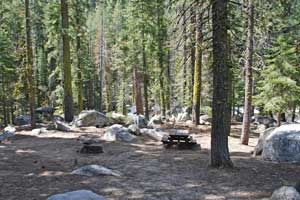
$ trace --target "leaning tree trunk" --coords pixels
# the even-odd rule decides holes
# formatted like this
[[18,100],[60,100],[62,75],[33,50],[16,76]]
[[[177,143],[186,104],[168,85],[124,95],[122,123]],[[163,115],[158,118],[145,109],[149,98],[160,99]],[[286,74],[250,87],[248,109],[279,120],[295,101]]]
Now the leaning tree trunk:
[[201,94],[201,85],[202,57],[202,42],[203,38],[202,29],[202,17],[203,17],[201,13],[199,13],[197,17],[197,24],[196,43],[196,54],[194,66],[194,81],[193,85],[194,89],[193,90],[193,121],[195,125],[199,125],[200,112]]
[[25,0],[25,7],[26,27],[26,53],[27,59],[26,68],[28,88],[29,103],[31,119],[31,126],[33,129],[36,125],[35,114],[35,85],[33,75],[33,53],[32,49],[31,30],[30,17],[29,4],[29,0]]
[[248,5],[248,23],[246,53],[245,74],[245,94],[244,107],[243,124],[241,138],[241,143],[248,146],[250,131],[251,116],[252,110],[252,74],[253,52],[253,48],[254,16],[254,7],[252,1],[253,0],[249,0]]
[[65,119],[68,123],[72,121],[74,116],[73,111],[73,107],[72,86],[72,75],[71,70],[70,49],[70,44],[68,30],[69,26],[68,5],[67,0],[61,0],[61,9],[62,25],[63,33],[62,31],[63,47],[63,71],[64,77],[63,75],[64,89],[64,111]]
[[228,144],[228,137],[230,133],[230,120],[227,119],[230,115],[228,106],[231,106],[229,101],[230,89],[230,69],[228,59],[228,37],[227,33],[228,27],[228,0],[212,0],[212,15],[213,37],[213,91],[212,114],[211,148],[211,165],[215,167],[233,167],[233,163],[230,159]]

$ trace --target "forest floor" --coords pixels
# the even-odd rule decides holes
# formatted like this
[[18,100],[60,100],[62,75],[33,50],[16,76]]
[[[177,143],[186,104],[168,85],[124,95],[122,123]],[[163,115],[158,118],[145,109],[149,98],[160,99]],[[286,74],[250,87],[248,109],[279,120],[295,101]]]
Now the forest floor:
[[[258,199],[270,196],[272,191],[283,184],[292,184],[296,182],[300,173],[300,166],[289,164],[279,164],[263,161],[259,158],[253,158],[250,153],[253,149],[257,141],[257,135],[251,137],[249,146],[240,145],[238,136],[240,131],[241,125],[233,125],[232,130],[232,135],[229,139],[231,156],[236,168],[231,170],[225,169],[217,169],[209,167],[210,131],[209,126],[203,126],[199,129],[189,130],[201,145],[202,149],[192,150],[164,149],[161,143],[153,141],[147,138],[140,137],[132,143],[117,142],[111,143],[103,143],[105,153],[94,155],[85,155],[77,152],[81,146],[77,138],[81,135],[87,134],[91,136],[98,137],[104,133],[105,129],[87,128],[75,132],[65,133],[54,131],[47,133],[36,135],[28,131],[20,132],[8,142],[0,145],[0,200],[42,200],[54,194],[81,189],[87,189],[99,194],[110,200],[120,199],[125,200],[141,199],[146,200],[235,200]],[[69,174],[75,169],[86,164],[97,164],[122,172],[122,177],[103,176],[99,177],[85,177]]]

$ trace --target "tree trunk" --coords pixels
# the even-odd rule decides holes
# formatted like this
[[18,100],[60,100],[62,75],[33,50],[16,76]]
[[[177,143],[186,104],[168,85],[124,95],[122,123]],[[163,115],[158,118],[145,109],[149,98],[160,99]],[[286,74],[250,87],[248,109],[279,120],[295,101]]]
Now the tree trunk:
[[[186,66],[188,59],[187,36],[186,18],[186,12],[184,12],[183,17],[183,25],[182,23],[183,29],[183,58],[182,75],[182,105],[184,106],[186,105],[186,101],[187,91],[186,92],[187,86],[187,80],[186,82],[187,72]],[[183,9],[184,11],[185,9],[185,4],[184,2]]]
[[143,25],[142,38],[143,42],[142,47],[143,71],[144,71],[143,76],[143,86],[144,98],[145,116],[146,119],[149,120],[149,113],[148,96],[148,70],[147,61],[145,45],[145,40],[144,27]]
[[294,102],[295,105],[293,106],[292,113],[292,120],[291,118],[292,122],[295,122],[296,114],[296,105]]
[[163,26],[163,20],[162,16],[164,15],[164,10],[160,7],[162,6],[160,1],[158,0],[157,3],[158,3],[157,8],[158,6],[157,18],[158,34],[157,38],[158,52],[158,63],[160,71],[159,79],[160,91],[160,97],[161,113],[164,117],[166,114],[166,106],[164,90],[164,55],[163,48],[164,44]]
[[136,109],[138,116],[139,114],[143,115],[144,114],[143,107],[142,97],[141,93],[140,80],[138,72],[136,66],[133,71],[133,75],[134,89],[134,94]]
[[202,17],[203,17],[201,13],[199,13],[197,19],[197,27],[196,46],[196,54],[195,61],[194,66],[195,64],[194,71],[193,98],[193,121],[195,125],[199,125],[200,112],[201,96],[201,81],[202,61],[202,42],[203,38],[202,29]]
[[33,53],[32,49],[31,30],[30,15],[29,4],[29,0],[25,0],[25,8],[26,28],[26,53],[27,61],[26,65],[27,79],[28,90],[29,102],[30,111],[31,119],[31,126],[33,129],[36,125],[35,114],[35,85],[33,75],[34,75],[33,66]]
[[233,163],[230,159],[228,144],[228,136],[230,133],[230,120],[227,119],[230,115],[228,106],[230,106],[229,100],[230,88],[230,68],[228,62],[228,37],[227,33],[228,27],[228,0],[212,0],[212,15],[213,37],[213,91],[212,114],[212,121],[211,144],[211,165],[215,167],[233,167]]
[[62,31],[63,47],[63,70],[64,78],[63,76],[64,88],[64,111],[65,119],[67,122],[71,122],[74,118],[73,107],[72,84],[71,61],[70,58],[70,41],[68,31],[69,26],[68,5],[67,0],[61,0],[61,9],[62,25],[63,33]]
[[81,36],[80,38],[81,30],[81,26],[80,22],[81,12],[79,7],[79,3],[81,3],[77,0],[76,3],[76,15],[77,13],[76,20],[77,31],[76,42],[77,61],[77,86],[78,94],[77,98],[78,104],[78,112],[80,113],[83,109],[83,83],[82,76],[81,61],[82,57],[80,56],[82,55],[81,50]]
[[[191,67],[191,86],[189,90],[191,94],[191,105],[193,105],[193,100],[194,90],[193,92],[194,87],[192,86],[194,86],[195,74],[194,76],[195,70],[195,64],[196,54],[195,56],[196,48],[196,14],[195,9],[196,8],[192,7],[190,9],[190,29],[191,34],[190,39],[190,49],[191,57],[190,61]],[[201,25],[200,23],[197,25]],[[200,12],[202,12],[201,10]]]
[[277,124],[276,125],[277,127],[281,126],[281,114],[279,111],[276,115],[277,119]]
[[245,74],[245,94],[244,107],[243,124],[241,138],[241,143],[248,146],[250,131],[251,116],[252,110],[252,74],[253,52],[253,45],[254,23],[254,7],[252,1],[253,0],[248,0],[248,23],[246,53]]

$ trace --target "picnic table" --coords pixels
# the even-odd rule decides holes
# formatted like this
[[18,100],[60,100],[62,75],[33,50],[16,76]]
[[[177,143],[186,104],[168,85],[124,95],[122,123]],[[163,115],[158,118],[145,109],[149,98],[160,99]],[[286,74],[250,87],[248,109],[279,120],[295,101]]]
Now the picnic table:
[[161,141],[166,146],[164,147],[169,148],[174,145],[189,147],[190,148],[197,144],[196,140],[191,136],[187,133],[181,132],[172,132],[168,135],[164,135]]

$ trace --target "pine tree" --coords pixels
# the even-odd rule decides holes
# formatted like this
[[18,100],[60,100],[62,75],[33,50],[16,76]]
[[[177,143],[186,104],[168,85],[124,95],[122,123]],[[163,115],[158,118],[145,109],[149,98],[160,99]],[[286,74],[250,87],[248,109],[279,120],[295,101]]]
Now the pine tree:
[[72,85],[72,79],[71,66],[70,53],[69,30],[69,19],[68,4],[67,0],[61,0],[61,8],[62,26],[63,32],[62,30],[63,50],[63,75],[64,95],[64,109],[65,119],[68,123],[72,121],[74,116],[73,110],[73,106]]
[[31,28],[31,24],[30,19],[31,21],[29,6],[29,0],[25,0],[25,11],[26,31],[26,59],[27,57],[26,64],[26,72],[28,88],[29,103],[31,119],[31,126],[33,129],[36,125],[35,112],[35,87],[33,73],[33,54],[32,47]]
[[230,120],[228,119],[230,108],[229,100],[230,82],[230,71],[228,57],[228,38],[227,34],[228,26],[228,0],[212,0],[212,14],[213,36],[213,91],[212,114],[212,121],[211,144],[211,165],[215,167],[233,167],[233,164],[230,158],[228,146],[228,137],[230,133]]
[[253,5],[252,0],[248,0],[248,18],[247,39],[246,50],[245,77],[245,94],[244,109],[243,124],[241,138],[241,143],[245,145],[248,145],[249,138],[250,132],[251,114],[252,110],[252,80],[252,76],[253,54],[253,38],[254,32],[253,34],[254,28],[254,9]]

